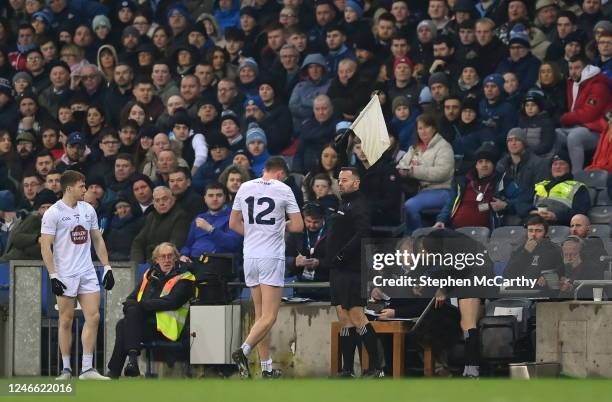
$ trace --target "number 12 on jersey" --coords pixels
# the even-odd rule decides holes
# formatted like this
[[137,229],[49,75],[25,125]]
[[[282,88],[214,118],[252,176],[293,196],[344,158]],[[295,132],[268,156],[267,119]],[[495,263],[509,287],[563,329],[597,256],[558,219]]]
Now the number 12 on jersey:
[[[263,197],[256,200],[254,196],[251,196],[245,199],[245,201],[248,205],[248,214],[249,224],[274,225],[276,221],[274,217],[267,219],[265,217],[274,211],[275,205],[275,200],[269,197]],[[259,212],[254,216],[255,203],[260,206],[266,205],[265,209]]]

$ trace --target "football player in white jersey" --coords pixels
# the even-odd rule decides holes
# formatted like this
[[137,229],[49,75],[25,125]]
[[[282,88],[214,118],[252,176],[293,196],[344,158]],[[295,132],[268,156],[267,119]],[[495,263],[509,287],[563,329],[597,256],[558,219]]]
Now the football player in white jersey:
[[42,219],[40,243],[42,256],[52,282],[52,291],[56,295],[59,312],[58,339],[63,362],[63,369],[57,380],[70,380],[72,376],[70,357],[72,341],[72,324],[76,299],[80,303],[85,320],[82,335],[83,356],[81,373],[79,379],[107,380],[111,379],[98,373],[92,365],[94,348],[96,343],[99,318],[100,288],[90,252],[92,242],[99,259],[104,265],[103,285],[108,291],[115,285],[104,241],[98,227],[97,215],[93,207],[82,200],[86,191],[84,174],[68,170],[62,174],[60,181],[63,197],[46,211]]
[[268,334],[276,319],[281,301],[285,267],[285,246],[284,237],[286,228],[289,232],[300,233],[303,229],[303,222],[299,208],[291,189],[281,181],[288,176],[288,167],[281,157],[272,157],[265,164],[263,177],[243,183],[236,194],[230,217],[229,228],[244,236],[244,271],[246,285],[250,288],[255,308],[256,319],[246,339],[240,348],[233,352],[232,357],[238,367],[243,378],[250,377],[247,355],[257,345],[260,359],[263,377],[276,377],[281,372],[272,369],[272,360],[270,356],[270,342]]

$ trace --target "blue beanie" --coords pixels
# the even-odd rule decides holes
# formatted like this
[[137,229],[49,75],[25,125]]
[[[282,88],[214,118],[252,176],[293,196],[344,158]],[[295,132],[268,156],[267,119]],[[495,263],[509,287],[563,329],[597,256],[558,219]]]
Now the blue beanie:
[[347,7],[354,11],[358,16],[358,18],[361,18],[364,12],[363,8],[359,3],[354,0],[347,0],[346,3],[345,7]]
[[254,105],[258,107],[260,110],[265,112],[266,109],[264,104],[260,96],[256,95],[254,96],[248,96],[243,104],[243,108],[246,109],[246,107],[250,105]]
[[8,190],[2,190],[4,191],[0,191],[0,211],[7,212],[13,212],[16,210],[15,205],[15,198],[12,192]]
[[257,123],[253,122],[249,124],[248,129],[246,133],[246,145],[257,140],[261,141],[267,147],[267,138],[265,133],[260,127]]
[[483,82],[483,86],[487,84],[488,83],[493,83],[501,90],[499,91],[503,90],[504,80],[502,75],[498,73],[494,73],[487,76],[485,78]]

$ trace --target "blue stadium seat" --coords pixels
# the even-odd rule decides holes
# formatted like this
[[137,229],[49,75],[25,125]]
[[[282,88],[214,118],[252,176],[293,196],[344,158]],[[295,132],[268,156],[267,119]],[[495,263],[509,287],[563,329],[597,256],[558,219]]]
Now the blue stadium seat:
[[10,263],[4,263],[0,265],[0,305],[9,305],[9,295],[10,273]]

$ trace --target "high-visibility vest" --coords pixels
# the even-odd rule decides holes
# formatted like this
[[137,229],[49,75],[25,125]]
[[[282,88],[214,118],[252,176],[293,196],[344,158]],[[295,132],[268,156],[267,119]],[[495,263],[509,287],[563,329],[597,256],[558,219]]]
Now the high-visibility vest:
[[[156,322],[157,330],[161,333],[168,339],[172,341],[176,341],[180,335],[184,327],[189,310],[189,303],[187,302],[176,310],[160,311],[156,312]],[[160,297],[168,295],[179,280],[186,280],[195,281],[195,276],[189,272],[174,276],[164,284]],[[137,297],[138,303],[141,299],[148,282],[148,274],[149,270],[147,270],[144,275]]]
[[575,193],[585,184],[574,180],[567,180],[559,183],[554,186],[547,192],[546,187],[550,182],[550,180],[545,180],[535,184],[535,205],[544,200],[557,202],[571,209]]

